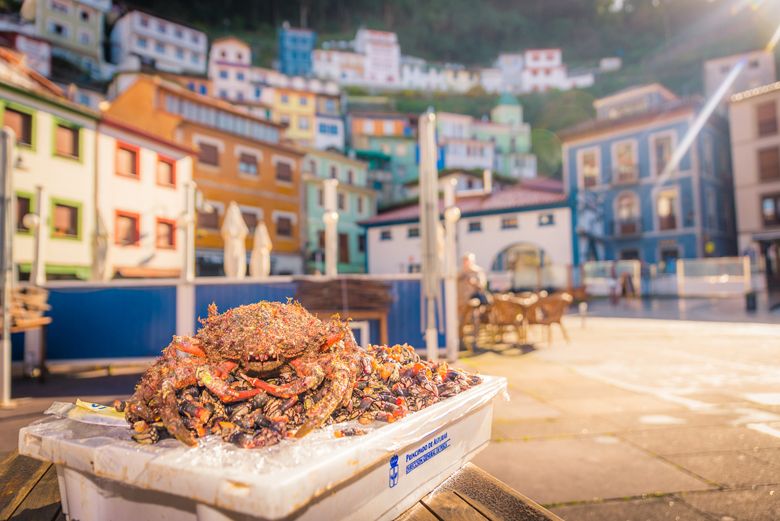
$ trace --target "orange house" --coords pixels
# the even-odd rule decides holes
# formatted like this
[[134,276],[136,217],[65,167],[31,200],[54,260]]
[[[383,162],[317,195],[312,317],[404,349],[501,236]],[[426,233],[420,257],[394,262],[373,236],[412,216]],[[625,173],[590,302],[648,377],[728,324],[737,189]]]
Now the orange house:
[[250,232],[247,241],[247,252],[251,252],[253,231],[259,222],[266,223],[273,245],[271,264],[273,274],[298,274],[303,272],[300,205],[302,188],[300,168],[303,154],[296,149],[280,143],[283,127],[236,108],[227,102],[197,94],[175,83],[157,77],[143,76],[112,102],[107,114],[199,151],[193,170],[193,176],[206,204],[198,214],[196,246],[197,267],[200,275],[221,274],[223,245],[220,229],[227,206],[234,201],[239,205]]

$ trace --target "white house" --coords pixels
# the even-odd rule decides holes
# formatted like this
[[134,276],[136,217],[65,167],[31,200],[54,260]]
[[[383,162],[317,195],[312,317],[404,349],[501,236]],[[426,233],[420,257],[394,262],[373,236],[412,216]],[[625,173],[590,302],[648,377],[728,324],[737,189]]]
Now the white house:
[[108,252],[98,264],[105,263],[106,277],[180,277],[185,260],[185,233],[183,225],[185,216],[187,187],[192,180],[192,157],[196,152],[176,143],[164,140],[141,129],[129,126],[115,119],[103,117],[99,123],[97,142],[97,217]]
[[357,31],[354,42],[354,47],[356,52],[365,56],[365,79],[368,84],[389,88],[398,87],[401,83],[401,75],[400,71],[401,59],[400,47],[396,33],[384,31],[380,31],[361,28]]
[[[475,253],[477,262],[487,270],[494,272],[520,272],[526,268],[553,266],[565,268],[572,264],[572,237],[571,212],[565,196],[559,189],[551,190],[539,186],[519,184],[503,190],[484,193],[462,194],[456,197],[456,205],[461,209],[461,218],[457,226],[457,249],[459,257],[469,251]],[[418,271],[421,263],[419,216],[419,205],[413,204],[385,212],[361,223],[367,228],[368,268],[370,274],[386,274]]]
[[329,50],[319,49],[313,51],[312,57],[314,75],[320,78],[333,80],[343,85],[361,85],[366,83],[366,64],[367,60],[365,55],[354,52],[341,50]]
[[4,20],[0,20],[0,45],[14,49],[24,55],[27,66],[46,77],[50,76],[51,70],[51,45],[47,41],[27,33],[34,33],[34,27],[30,25],[22,25]]
[[234,37],[225,37],[213,41],[209,52],[208,75],[212,83],[214,95],[220,98],[239,102],[248,101],[254,97],[254,92],[250,85],[251,49],[246,42]]
[[142,11],[132,10],[125,14],[116,21],[110,37],[113,62],[121,69],[128,70],[135,63],[129,58],[134,56],[160,70],[178,73],[198,73],[202,74],[206,73],[208,41],[205,33],[191,27],[164,19]]
[[401,61],[401,86],[405,89],[432,91],[447,91],[447,83],[442,66],[430,63],[420,58],[408,56],[402,56]]
[[533,49],[524,51],[524,65],[522,73],[522,88],[524,92],[543,92],[550,89],[567,90],[570,86],[567,77],[566,68],[562,61],[562,54],[561,49],[551,48],[553,49]]
[[495,66],[500,73],[500,78],[501,84],[499,88],[502,91],[513,93],[523,92],[523,81],[524,59],[523,53],[501,53],[496,60]]
[[509,90],[504,88],[504,84],[502,72],[499,68],[482,68],[479,72],[481,86],[487,93],[494,94]]
[[[98,114],[68,100],[58,87],[27,67],[20,55],[7,49],[0,48],[0,102],[3,126],[12,127],[17,137],[16,157],[11,174],[15,200],[16,215],[14,243],[14,261],[22,275],[30,272],[34,249],[33,232],[23,220],[27,213],[39,214],[43,239],[43,257],[48,278],[90,278],[92,262],[92,241],[95,228],[95,136]],[[42,200],[38,197],[37,187],[43,187]]]

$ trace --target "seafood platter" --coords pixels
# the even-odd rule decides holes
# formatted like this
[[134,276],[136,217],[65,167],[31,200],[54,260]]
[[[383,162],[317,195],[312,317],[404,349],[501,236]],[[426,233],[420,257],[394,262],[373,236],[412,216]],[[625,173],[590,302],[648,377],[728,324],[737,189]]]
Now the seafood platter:
[[393,519],[442,482],[489,442],[493,399],[507,388],[504,378],[481,376],[437,362],[422,360],[409,345],[359,347],[347,322],[335,317],[324,323],[296,303],[263,302],[219,312],[213,304],[194,337],[175,337],[141,377],[132,396],[109,405],[54,403],[46,418],[20,430],[19,453],[55,463],[63,509],[69,519],[122,521],[142,518],[180,520],[274,519]]

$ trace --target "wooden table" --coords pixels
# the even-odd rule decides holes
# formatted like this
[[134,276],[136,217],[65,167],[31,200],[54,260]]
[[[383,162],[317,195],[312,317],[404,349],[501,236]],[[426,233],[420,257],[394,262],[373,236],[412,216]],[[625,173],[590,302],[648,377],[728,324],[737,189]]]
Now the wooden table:
[[[396,521],[502,520],[525,521],[548,521],[561,519],[472,464],[467,464],[432,492],[399,517]],[[65,521],[65,516],[61,510],[58,483],[55,467],[49,463],[12,453],[0,462],[0,521],[12,520],[17,521]]]

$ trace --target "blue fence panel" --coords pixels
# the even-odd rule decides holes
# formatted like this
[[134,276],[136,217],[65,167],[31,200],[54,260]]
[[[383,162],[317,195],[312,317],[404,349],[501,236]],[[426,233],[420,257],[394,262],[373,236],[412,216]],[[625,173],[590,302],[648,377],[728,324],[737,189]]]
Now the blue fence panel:
[[283,302],[295,296],[297,286],[296,282],[276,282],[248,283],[243,284],[213,284],[197,285],[196,290],[195,301],[196,319],[195,328],[199,327],[197,317],[207,317],[208,307],[213,301],[221,312],[231,308],[264,300]]
[[[407,343],[417,348],[425,348],[424,337],[421,330],[421,285],[420,280],[391,280],[391,290],[393,301],[388,316],[388,340],[391,345],[397,343]],[[445,340],[444,334],[440,331],[439,338],[439,346],[443,348]]]
[[50,288],[49,302],[52,308],[53,323],[48,326],[47,345],[47,359],[73,359],[157,356],[170,341],[176,326],[176,288],[172,286],[120,287],[102,288]]

